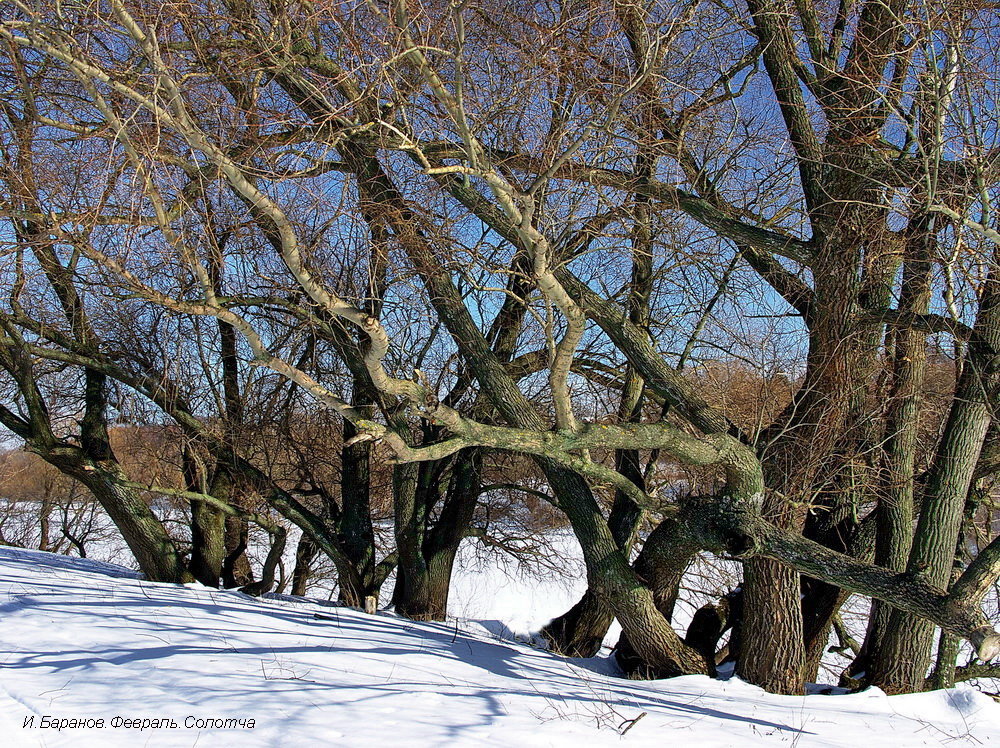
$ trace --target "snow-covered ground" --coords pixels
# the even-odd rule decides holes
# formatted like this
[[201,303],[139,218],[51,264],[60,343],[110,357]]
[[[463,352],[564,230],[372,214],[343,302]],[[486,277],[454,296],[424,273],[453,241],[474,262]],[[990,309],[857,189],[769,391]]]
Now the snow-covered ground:
[[[881,745],[958,745],[1000,742],[1000,705],[971,688],[891,698],[874,689],[859,694],[777,697],[734,679],[724,682],[696,676],[648,683],[619,679],[608,659],[570,661],[501,637],[497,632],[530,628],[576,596],[570,584],[507,576],[488,565],[462,572],[457,584],[455,612],[485,619],[426,624],[290,598],[255,600],[236,592],[148,583],[120,566],[0,547],[0,745],[134,746],[470,745],[533,746],[658,745],[678,740],[701,747],[754,745],[857,746],[875,740]],[[70,720],[103,720],[103,727],[71,727]]]

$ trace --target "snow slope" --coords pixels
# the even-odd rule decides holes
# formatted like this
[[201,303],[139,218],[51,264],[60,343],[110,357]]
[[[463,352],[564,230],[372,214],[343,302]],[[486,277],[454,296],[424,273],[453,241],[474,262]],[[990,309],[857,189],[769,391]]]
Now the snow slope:
[[[497,623],[424,624],[291,598],[255,600],[234,592],[144,582],[118,566],[0,547],[0,739],[5,746],[67,746],[460,745],[535,746],[660,745],[676,738],[703,748],[740,745],[857,746],[876,738],[880,745],[948,745],[1000,743],[1000,705],[970,688],[891,698],[874,689],[856,695],[777,697],[734,679],[722,683],[698,676],[646,683],[618,679],[608,660],[569,661],[495,635]],[[40,723],[79,718],[104,719],[104,728],[39,728]],[[111,727],[121,719],[174,720],[176,728]],[[208,729],[204,720],[254,720],[254,728]],[[544,591],[536,581],[520,600],[542,599]],[[503,595],[505,608],[519,598],[509,591]],[[491,590],[487,571],[480,590]]]

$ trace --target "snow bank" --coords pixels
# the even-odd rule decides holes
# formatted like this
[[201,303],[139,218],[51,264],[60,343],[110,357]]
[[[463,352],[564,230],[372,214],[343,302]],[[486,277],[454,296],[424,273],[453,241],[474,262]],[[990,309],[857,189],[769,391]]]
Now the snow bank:
[[[482,569],[478,579],[460,577],[457,601],[488,620],[483,626],[414,623],[386,614],[372,616],[327,604],[291,599],[254,600],[235,592],[145,582],[118,566],[0,547],[0,729],[6,745],[295,746],[324,745],[374,746],[443,745],[547,746],[656,745],[679,738],[700,747],[748,745],[858,746],[876,736],[880,743],[911,746],[1000,741],[1000,705],[970,688],[892,698],[875,689],[854,695],[777,697],[737,680],[721,682],[699,676],[640,683],[617,678],[609,660],[569,661],[498,636],[486,603],[492,590],[506,612],[533,626],[532,609],[550,603],[557,613],[576,591],[547,592],[544,580],[524,578],[520,594],[516,575],[500,587],[501,575]],[[104,720],[103,727],[57,727],[73,720]]]

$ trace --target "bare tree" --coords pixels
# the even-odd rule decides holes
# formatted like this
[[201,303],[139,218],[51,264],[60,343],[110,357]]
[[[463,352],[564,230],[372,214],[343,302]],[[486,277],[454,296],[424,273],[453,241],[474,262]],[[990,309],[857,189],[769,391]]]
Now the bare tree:
[[[443,616],[450,568],[481,491],[484,454],[511,451],[532,457],[581,543],[591,592],[548,630],[551,641],[570,653],[591,652],[613,614],[623,625],[622,657],[656,674],[712,672],[719,630],[681,638],[669,623],[681,575],[696,552],[709,550],[743,560],[738,674],[775,692],[798,693],[817,665],[846,592],[878,598],[861,658],[870,679],[891,691],[923,688],[934,625],[970,641],[983,661],[998,654],[1000,639],[982,613],[982,599],[1000,569],[991,543],[960,574],[952,572],[995,402],[998,348],[991,218],[994,156],[983,141],[991,110],[973,94],[972,82],[996,61],[967,40],[993,20],[993,10],[900,2],[699,4],[577,3],[542,8],[391,2],[332,8],[308,2],[147,5],[122,1],[69,8],[12,0],[0,28],[13,60],[47,83],[21,117],[35,137],[61,135],[112,165],[105,194],[71,185],[44,211],[22,194],[5,212],[34,233],[24,243],[75,253],[70,272],[181,319],[214,318],[228,354],[290,381],[344,419],[341,491],[353,485],[342,536],[243,458],[231,439],[211,440],[189,410],[133,375],[131,385],[226,455],[226,465],[320,542],[356,595],[376,589],[365,472],[384,448],[392,460],[398,609],[416,617]],[[735,425],[681,369],[715,335],[723,358],[753,345],[752,337],[724,326],[720,306],[748,321],[767,304],[730,286],[751,277],[798,338],[805,362],[787,408],[752,430]],[[933,335],[960,340],[959,374],[940,435],[921,435],[925,349]],[[707,490],[672,502],[655,495],[655,474],[668,461],[708,469]],[[37,399],[32,343],[10,326],[7,371],[21,372],[21,400]],[[331,346],[344,372],[325,371],[286,345],[299,333]],[[633,565],[627,556],[642,511],[657,520]],[[225,203],[233,238],[219,241],[207,206]],[[82,364],[90,381],[114,367],[91,349]],[[206,524],[234,506],[205,489]],[[33,423],[11,412],[6,425],[37,441]],[[90,332],[75,328],[63,349],[78,355]],[[362,272],[343,259],[365,258]],[[242,417],[226,406],[230,427]]]

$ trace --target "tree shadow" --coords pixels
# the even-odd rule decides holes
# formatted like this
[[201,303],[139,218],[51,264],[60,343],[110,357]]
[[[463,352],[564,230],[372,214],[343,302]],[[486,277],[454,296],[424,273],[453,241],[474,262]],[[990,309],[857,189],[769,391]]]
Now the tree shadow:
[[[793,725],[741,713],[739,699],[726,698],[732,709],[688,693],[673,692],[669,681],[638,683],[606,673],[607,661],[572,661],[506,638],[513,633],[499,621],[480,622],[486,635],[459,629],[457,624],[414,622],[386,613],[367,615],[357,610],[293,598],[263,600],[232,591],[201,589],[146,582],[131,576],[72,559],[0,549],[0,584],[10,591],[0,610],[5,619],[41,612],[56,625],[75,631],[97,630],[92,646],[80,641],[71,649],[52,643],[46,651],[28,651],[11,640],[2,667],[9,672],[27,672],[45,676],[79,676],[99,692],[141,675],[151,689],[167,671],[172,681],[190,680],[180,701],[190,703],[237,700],[269,710],[278,698],[286,712],[299,710],[303,697],[312,694],[318,701],[346,705],[397,698],[419,699],[431,706],[438,726],[457,738],[470,728],[488,726],[514,709],[541,719],[592,719],[598,714],[617,724],[620,709],[646,711],[662,718],[714,719],[797,735],[814,734]],[[115,642],[98,641],[106,628]],[[206,666],[218,675],[205,679]],[[81,580],[94,583],[81,591]]]

